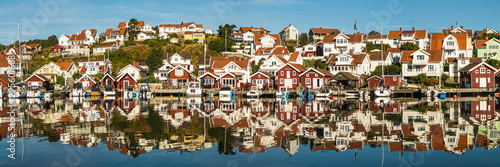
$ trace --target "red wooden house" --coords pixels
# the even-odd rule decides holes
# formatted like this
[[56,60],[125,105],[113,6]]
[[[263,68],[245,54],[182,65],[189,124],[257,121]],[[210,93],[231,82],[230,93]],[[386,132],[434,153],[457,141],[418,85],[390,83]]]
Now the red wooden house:
[[104,88],[109,87],[116,87],[115,80],[113,76],[112,77],[109,73],[105,73],[107,74],[100,80],[101,86],[102,87]]
[[131,113],[132,111],[136,106],[136,104],[134,100],[122,99],[117,101],[117,105],[118,109],[122,111],[123,113],[127,115]]
[[311,103],[307,103],[302,105],[301,108],[301,117],[307,121],[312,123],[320,120],[320,118],[324,116],[324,114],[328,112],[328,107],[318,101],[311,101]]
[[260,89],[266,89],[266,90],[274,87],[274,83],[275,77],[273,74],[266,72],[257,72],[250,76],[251,83],[250,81],[249,86],[255,86],[259,88]]
[[137,82],[136,80],[131,74],[127,73],[122,73],[116,77],[116,88],[119,89],[124,89],[135,88]]
[[471,101],[461,102],[460,107],[463,115],[470,115],[472,122],[477,125],[484,125],[485,123],[494,119],[496,119],[495,108],[495,100],[485,100],[479,101]]
[[302,86],[306,87],[310,89],[318,89],[328,84],[330,78],[334,76],[329,72],[325,70],[321,69],[313,68],[309,68],[309,69],[298,76],[301,78],[301,82]]
[[84,74],[81,78],[75,81],[75,83],[80,83],[84,89],[90,88],[94,88],[95,87],[97,83],[93,78],[86,74]]
[[66,48],[63,46],[59,45],[55,45],[53,48],[53,53],[59,53],[64,52],[62,51]]
[[299,87],[300,78],[299,76],[301,73],[306,71],[306,68],[301,65],[288,63],[287,64],[283,66],[283,67],[276,71],[276,75],[277,85],[278,89],[285,87],[288,89],[295,89],[298,85]]
[[50,79],[49,79],[42,75],[36,74],[34,74],[28,78],[25,82],[28,87],[38,87],[42,89],[47,89],[49,85]]
[[277,113],[278,119],[287,125],[289,125],[296,121],[300,119],[300,108],[296,101],[288,101],[283,103],[279,101],[279,103],[277,100]]
[[219,79],[216,85],[219,89],[220,88],[223,86],[230,86],[234,88],[240,88],[241,85],[240,84],[239,79],[236,74],[230,73],[226,73],[221,75],[220,75]]
[[464,67],[458,71],[460,75],[460,87],[465,88],[494,88],[495,86],[495,75],[497,71],[497,69],[488,64],[484,62],[475,62],[477,63],[472,63]]
[[171,70],[166,73],[170,76],[170,85],[173,86],[183,86],[187,85],[188,82],[195,81],[195,80],[197,77],[188,70],[183,67],[180,65],[178,65]]
[[203,88],[216,88],[217,86],[217,82],[219,78],[219,76],[215,74],[211,71],[205,71],[205,73],[199,76],[197,79],[201,84]]
[[[384,86],[397,87],[401,87],[402,83],[402,77],[399,75],[388,75],[384,76]],[[381,80],[381,77],[377,76],[373,76],[367,79],[369,89],[372,90],[376,89],[380,84]]]

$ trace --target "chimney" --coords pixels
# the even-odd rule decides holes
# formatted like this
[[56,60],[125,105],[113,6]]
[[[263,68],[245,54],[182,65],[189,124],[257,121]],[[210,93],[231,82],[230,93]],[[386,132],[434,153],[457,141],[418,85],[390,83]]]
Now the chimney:
[[403,28],[399,27],[399,31],[402,31],[402,29]]
[[453,30],[454,26],[451,26],[451,30]]
[[288,25],[291,26],[291,24]]
[[486,36],[486,40],[489,40],[489,36]]
[[353,53],[353,49],[350,49],[349,52],[352,56]]
[[183,24],[183,22],[180,23]]
[[415,27],[412,27],[412,31],[415,31]]
[[461,29],[463,29],[463,26],[461,26]]

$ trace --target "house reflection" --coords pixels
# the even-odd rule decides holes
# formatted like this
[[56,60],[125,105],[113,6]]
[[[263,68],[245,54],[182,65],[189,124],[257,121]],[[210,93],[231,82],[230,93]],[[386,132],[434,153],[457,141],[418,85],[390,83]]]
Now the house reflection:
[[[417,101],[391,101],[382,105],[374,101],[365,102],[355,101],[307,101],[274,99],[238,100],[232,102],[204,101],[200,98],[190,98],[183,100],[158,100],[144,101],[120,99],[108,99],[90,100],[82,99],[57,100],[52,103],[47,103],[36,100],[18,101],[21,107],[17,109],[16,125],[25,131],[15,131],[20,136],[46,136],[50,142],[55,142],[82,147],[96,147],[100,144],[106,144],[109,150],[136,157],[156,149],[163,150],[167,153],[176,152],[193,152],[215,147],[219,153],[229,154],[242,153],[265,153],[270,147],[279,148],[291,155],[297,154],[302,146],[314,152],[361,150],[365,147],[375,147],[388,146],[390,152],[398,152],[402,156],[404,152],[441,151],[460,154],[478,147],[495,148],[500,144],[500,114],[496,109],[499,102],[492,98],[458,102],[454,101],[421,102]],[[6,121],[11,117],[7,113],[15,103],[3,106],[1,114],[2,124],[0,132],[4,138],[8,132]]]

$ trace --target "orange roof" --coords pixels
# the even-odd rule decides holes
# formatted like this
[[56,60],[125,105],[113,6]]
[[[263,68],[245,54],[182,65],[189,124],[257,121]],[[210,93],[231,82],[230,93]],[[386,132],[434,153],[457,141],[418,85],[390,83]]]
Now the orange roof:
[[268,54],[263,52],[265,51],[269,51],[270,52],[275,48],[261,48],[257,49],[257,51],[253,54],[258,55],[265,55]]
[[293,52],[290,57],[289,60],[290,61],[296,61],[300,53],[299,51],[295,51],[297,52]]
[[[398,31],[390,31],[387,37],[390,39],[400,39],[403,32],[404,31],[400,30]],[[427,33],[427,31],[425,30],[410,30],[414,32],[414,39],[425,38]],[[409,29],[408,33],[410,31]]]
[[459,49],[463,50],[467,49],[467,34],[450,34],[456,38],[459,48]]
[[107,29],[105,35],[108,36],[111,34],[112,30],[113,29]]
[[[441,50],[442,48],[443,43],[447,36],[448,35],[446,35],[439,33],[431,33],[431,50]],[[467,34],[449,34],[456,38],[459,48],[460,49],[462,50],[467,49]]]
[[[6,55],[2,53],[0,53],[0,67],[9,67],[9,63],[7,59],[7,55]],[[16,57],[15,62],[20,62],[19,59],[18,60]]]
[[287,30],[291,25],[290,25],[286,27],[281,31],[279,32],[281,33]]
[[[120,35],[124,35],[126,32],[127,28],[119,28],[119,34]],[[118,29],[107,29],[106,34],[105,32],[105,36],[107,36],[111,35],[111,32],[115,30],[118,30]]]
[[367,35],[367,39],[376,39],[387,38],[387,35],[382,35],[382,38],[381,35]]
[[[118,24],[118,28],[126,28],[127,27],[127,23],[129,22],[121,22]],[[144,21],[137,21],[137,25],[135,26],[143,26],[144,25]]]
[[300,71],[298,72],[303,72],[307,70],[304,66],[297,64],[289,63],[289,65],[290,65],[297,69],[298,70]]
[[120,36],[121,35],[125,34],[126,30],[126,28],[121,28],[119,32]]
[[383,52],[369,52],[370,56],[370,60],[373,61],[382,61],[387,59],[388,53],[389,52],[384,52],[382,56],[381,53]]
[[[349,38],[349,42],[352,43],[356,42],[358,43],[363,41],[363,34],[359,33],[355,34],[343,34]],[[338,35],[328,35],[324,36],[323,41],[325,43],[331,43],[329,42],[335,43],[334,37],[335,38],[339,35],[341,34],[336,34]]]
[[486,47],[485,43],[489,40],[482,40],[476,39],[474,42],[475,47],[478,48],[486,48]]
[[[430,54],[429,61],[430,62],[432,62],[441,61],[442,57],[442,50],[421,50]],[[417,51],[415,50],[404,50],[401,57],[401,62],[411,62],[413,59],[411,55],[412,54]]]
[[177,24],[163,24],[158,27],[178,27],[187,26],[191,24],[194,24],[194,22],[187,22],[189,23]]
[[[452,29],[444,29],[443,28],[442,33],[446,35],[451,34]],[[468,29],[470,30],[463,30],[467,33],[464,33],[468,35],[466,36],[472,37],[473,35],[473,34],[472,30]]]
[[400,52],[402,51],[398,48],[387,48],[386,51],[389,52]]
[[[276,57],[277,58],[285,64],[289,62],[281,56],[276,56],[275,54],[274,57]],[[268,59],[272,57],[273,55],[270,55],[268,58]]]
[[271,53],[271,55],[280,54],[289,54],[289,52],[287,48],[285,47],[275,47]]
[[197,24],[196,27],[201,28],[204,26],[201,24]]
[[276,39],[275,44],[275,46],[281,45],[281,41],[280,36],[279,34],[255,34],[254,37],[254,41],[256,45],[261,45],[260,38],[261,38],[265,36],[270,36],[275,38]]
[[[82,30],[81,33],[77,34],[73,34],[70,38],[69,41],[78,41],[85,40],[87,38],[85,32],[86,31],[88,30]],[[91,36],[92,36],[96,33],[96,29],[89,29],[90,32],[91,30]]]
[[245,69],[248,67],[248,59],[246,60],[241,61],[235,60],[215,60],[213,63],[212,68],[222,68],[226,66],[228,64],[232,62],[233,62],[242,68]]
[[109,47],[113,46],[115,44],[108,44],[104,45],[99,45],[94,47],[94,48],[98,48]]
[[53,62],[54,64],[58,66],[63,70],[68,70],[68,69],[71,65],[72,64],[74,63],[72,62]]
[[337,29],[323,28],[312,28],[309,30],[316,34],[328,34],[336,31],[341,32]]

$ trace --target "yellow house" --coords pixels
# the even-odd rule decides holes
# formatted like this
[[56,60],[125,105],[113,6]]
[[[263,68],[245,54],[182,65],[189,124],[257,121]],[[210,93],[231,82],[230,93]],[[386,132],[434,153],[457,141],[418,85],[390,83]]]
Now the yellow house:
[[179,39],[174,37],[170,39],[170,43],[179,43]]
[[184,35],[184,40],[191,40],[193,41],[198,40],[198,43],[204,43],[205,36],[204,32],[185,32]]

